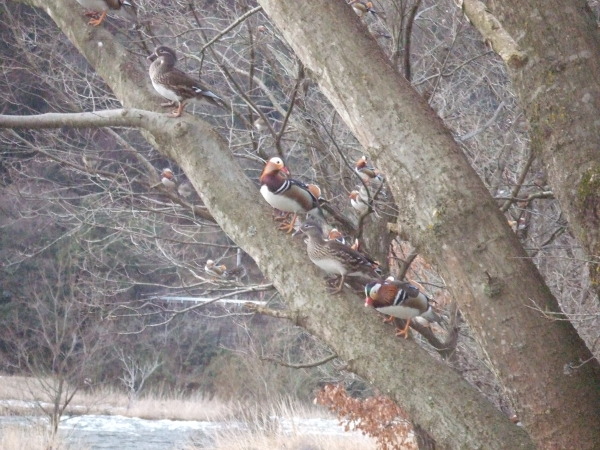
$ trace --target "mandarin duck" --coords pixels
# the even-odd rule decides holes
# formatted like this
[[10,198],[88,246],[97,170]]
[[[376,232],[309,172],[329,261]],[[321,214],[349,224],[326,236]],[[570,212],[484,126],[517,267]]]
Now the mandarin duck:
[[368,185],[372,182],[379,184],[383,181],[383,177],[379,170],[373,167],[368,165],[366,156],[363,155],[355,164],[355,171],[364,183]]
[[215,278],[223,278],[227,270],[225,265],[217,265],[214,260],[210,259],[206,261],[204,269],[206,273]]
[[201,83],[175,67],[177,60],[175,50],[165,46],[160,46],[155,49],[155,52],[146,58],[152,62],[149,69],[149,74],[154,88],[160,95],[170,101],[178,104],[178,108],[170,114],[173,117],[180,117],[187,101],[192,101],[201,104],[209,104],[225,108],[225,104],[222,99]]
[[[350,244],[350,237],[344,235],[336,228],[332,228],[329,232],[327,236],[327,240],[335,240],[345,245],[349,246],[352,250],[359,251],[360,245],[358,238],[354,240],[354,243]],[[379,265],[378,263],[374,262],[375,264]]]
[[369,211],[368,196],[363,195],[362,193],[354,189],[349,196],[351,205],[361,216],[365,214]]
[[339,242],[345,245],[347,245],[346,238],[337,228],[332,228],[329,232],[327,238],[327,240],[334,240]]
[[92,18],[88,23],[89,25],[98,26],[105,20],[108,10],[123,10],[128,15],[134,19],[136,16],[136,9],[132,0],[77,0],[80,5],[93,11],[100,11],[101,13],[99,18]]
[[161,182],[168,190],[173,191],[177,191],[180,196],[187,198],[193,194],[194,190],[193,186],[188,182],[179,183],[176,178],[173,172],[170,168],[165,168],[161,173]]
[[173,172],[170,168],[165,168],[161,173],[161,182],[167,189],[171,190],[175,190],[177,184],[175,176]]
[[260,192],[264,198],[272,207],[287,213],[293,213],[292,221],[288,224],[284,224],[279,228],[290,233],[293,231],[298,213],[307,213],[313,210],[320,211],[318,200],[313,193],[317,193],[315,189],[299,181],[289,178],[289,171],[284,165],[283,161],[278,157],[273,157],[266,164],[260,176],[260,181],[261,185]]
[[370,13],[374,14],[378,13],[376,11],[372,9],[373,5],[372,2],[366,2],[354,0],[349,3],[352,7],[355,12],[359,17],[363,17],[365,14]]
[[321,226],[316,221],[308,220],[302,224],[299,231],[307,235],[307,253],[312,262],[320,268],[329,274],[335,274],[341,276],[339,284],[333,293],[338,293],[342,290],[346,276],[353,276],[371,277],[378,274],[376,263],[366,256],[335,240],[324,240]]
[[441,317],[432,310],[430,303],[430,298],[411,283],[398,281],[389,278],[385,280],[378,280],[370,282],[365,286],[365,307],[371,306],[379,312],[408,321],[403,329],[397,331],[397,336],[403,336],[407,338],[411,319],[420,316],[431,322],[442,322]]
[[258,117],[253,123],[254,128],[260,133],[261,133],[268,130],[269,128],[267,122],[262,117]]
[[204,269],[206,273],[216,279],[229,279],[237,277],[242,277],[246,275],[246,271],[245,267],[241,265],[236,267],[232,269],[227,269],[226,265],[218,265],[212,260],[210,259],[206,261]]

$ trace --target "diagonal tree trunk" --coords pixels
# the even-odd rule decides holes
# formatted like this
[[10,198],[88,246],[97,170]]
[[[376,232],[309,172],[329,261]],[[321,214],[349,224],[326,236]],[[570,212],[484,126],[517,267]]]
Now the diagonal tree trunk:
[[437,263],[501,381],[511,394],[520,418],[536,443],[541,446],[570,447],[576,442],[582,447],[590,448],[600,440],[600,428],[588,426],[600,417],[599,366],[595,360],[566,376],[565,368],[590,359],[591,355],[571,325],[565,322],[549,322],[534,307],[559,312],[557,304],[483,185],[464,157],[448,131],[425,102],[391,66],[363,25],[343,2],[304,1],[300,9],[294,1],[260,0],[261,5],[283,34],[339,113],[370,154],[375,164],[386,169],[386,174],[400,210],[399,226],[422,253]]

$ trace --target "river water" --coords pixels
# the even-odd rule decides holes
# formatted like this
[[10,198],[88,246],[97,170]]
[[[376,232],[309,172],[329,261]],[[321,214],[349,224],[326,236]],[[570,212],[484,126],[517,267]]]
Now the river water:
[[[243,423],[229,422],[151,420],[114,415],[82,415],[63,418],[60,427],[60,433],[70,442],[89,450],[109,449],[122,450],[171,450],[180,449],[193,442],[194,446],[201,448],[210,448],[216,433],[237,428],[241,430],[246,428]],[[337,421],[332,419],[282,419],[271,416],[271,421],[276,423],[278,432],[305,435],[347,435]],[[44,420],[38,418],[18,416],[0,416],[0,426],[15,425],[31,426],[34,421]]]

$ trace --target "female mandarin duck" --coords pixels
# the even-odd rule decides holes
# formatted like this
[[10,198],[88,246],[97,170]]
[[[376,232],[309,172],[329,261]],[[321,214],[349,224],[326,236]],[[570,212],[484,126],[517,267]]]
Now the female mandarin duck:
[[415,286],[407,282],[396,281],[392,279],[372,281],[365,286],[365,307],[372,306],[379,312],[398,318],[403,319],[407,321],[406,325],[403,330],[398,330],[397,336],[403,336],[407,338],[411,319],[415,317],[420,316],[431,322],[439,322],[442,320],[440,316],[432,310],[430,303],[430,298],[422,292]]
[[333,293],[338,293],[342,290],[346,276],[357,276],[370,277],[377,276],[377,263],[365,255],[354,250],[350,247],[335,240],[324,240],[321,226],[314,221],[308,220],[302,224],[299,231],[304,233],[308,236],[307,247],[307,252],[312,262],[320,268],[329,274],[335,274],[341,276],[339,284]]
[[288,224],[284,224],[279,228],[290,233],[293,231],[298,213],[307,213],[313,210],[320,211],[319,207],[318,198],[314,195],[321,192],[315,185],[307,185],[299,181],[289,178],[289,171],[284,165],[283,161],[278,157],[273,157],[268,161],[263,170],[260,177],[261,186],[260,191],[262,195],[265,199],[272,207],[287,213],[293,213],[292,221]]
[[156,91],[162,96],[170,101],[178,104],[178,108],[170,115],[173,117],[180,117],[187,101],[192,101],[202,104],[210,104],[225,108],[225,104],[222,99],[201,83],[178,69],[175,66],[177,60],[175,51],[169,47],[163,46],[159,46],[155,50],[148,58],[152,63],[149,69],[149,74],[153,85]]
[[136,15],[136,11],[135,6],[131,0],[77,0],[80,5],[93,11],[100,11],[101,13],[100,17],[96,19],[93,18],[87,23],[93,26],[98,26],[103,22],[107,15],[108,10],[121,10],[121,8],[130,16],[135,19]]

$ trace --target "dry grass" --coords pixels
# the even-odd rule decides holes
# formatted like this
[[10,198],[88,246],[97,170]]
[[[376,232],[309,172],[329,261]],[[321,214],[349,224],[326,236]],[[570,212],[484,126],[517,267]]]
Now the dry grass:
[[22,425],[8,425],[0,428],[0,448],[3,450],[46,450],[50,449],[73,450],[84,450],[87,448],[80,443],[67,443],[64,438],[58,437],[52,442],[49,434],[47,428],[41,425],[32,425],[28,426]]
[[[303,419],[335,419],[324,407],[301,404],[289,398],[283,398],[266,405],[237,405],[238,411],[231,426],[226,427],[218,433],[210,449],[217,450],[254,450],[258,449],[291,450],[373,450],[377,448],[375,440],[356,432],[336,435],[303,433],[299,421]],[[190,450],[197,448],[193,444],[189,444],[185,449]]]
[[[162,393],[157,394],[150,392],[131,403],[125,392],[108,386],[90,390],[80,390],[74,397],[66,414],[86,414],[119,415],[149,419],[193,420],[202,421],[221,421],[231,419],[252,424],[264,415],[275,415],[279,417],[312,418],[333,418],[324,408],[309,405],[303,405],[292,399],[286,398],[271,401],[268,405],[248,404],[228,402],[217,399],[209,399],[200,394]],[[48,392],[41,388],[39,381],[34,378],[15,376],[0,376],[0,401],[11,401],[11,405],[0,405],[0,413],[6,415],[35,414],[35,408],[24,403],[29,402],[51,403],[51,397]],[[23,405],[14,405],[15,400],[23,403]]]
[[234,413],[232,405],[218,400],[209,400],[200,395],[189,395],[184,398],[180,396],[160,398],[143,398],[135,402],[125,415],[149,419],[193,420],[202,421],[217,421],[225,419]]
[[39,397],[42,393],[38,383],[35,383],[33,379],[27,377],[15,376],[0,376],[0,399],[9,400],[16,399],[26,401],[32,401]]
[[[130,404],[128,396],[124,392],[108,387],[77,392],[67,410],[66,414],[86,414],[119,415],[149,419],[193,420],[204,421],[214,421],[223,420],[236,414],[239,407],[223,401],[208,399],[198,394],[185,395],[179,394],[149,394],[138,399]],[[36,408],[26,402],[35,402],[50,403],[53,399],[50,391],[43,388],[38,379],[18,376],[0,376],[0,401],[12,401],[6,405],[0,405],[0,414],[7,415],[35,414]],[[14,399],[23,403],[15,404]]]
[[[274,435],[251,433],[237,433],[232,432],[218,436],[214,444],[211,448],[215,450],[255,450],[257,449],[290,450],[374,450],[377,448],[374,440],[368,437],[359,435],[337,435],[333,436],[329,435],[288,435],[278,434]],[[184,449],[191,450],[198,448],[193,446],[188,446]]]

